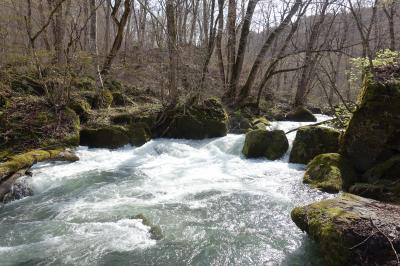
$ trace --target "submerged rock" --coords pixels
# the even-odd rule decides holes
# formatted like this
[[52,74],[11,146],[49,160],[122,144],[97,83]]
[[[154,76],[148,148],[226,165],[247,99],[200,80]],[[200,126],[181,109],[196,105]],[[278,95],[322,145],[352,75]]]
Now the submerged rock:
[[288,149],[289,145],[284,131],[280,130],[268,131],[264,129],[258,129],[248,132],[246,135],[244,146],[242,152],[247,158],[252,158],[265,157],[270,160],[275,160],[281,158],[285,154]]
[[150,227],[149,233],[151,234],[151,239],[157,240],[161,240],[163,237],[163,235],[161,227],[159,225],[155,225],[151,223],[149,219],[142,214],[138,214],[132,219],[137,219],[142,221],[143,225]]
[[286,115],[285,119],[289,121],[304,122],[315,122],[317,121],[316,117],[312,114],[312,112],[307,109],[303,107],[298,107],[290,112]]
[[393,156],[400,153],[400,83],[397,81],[390,81],[383,83],[371,80],[367,80],[364,85],[359,100],[359,107],[355,112],[342,139],[341,148],[341,153],[350,159],[358,171],[363,172],[368,170],[378,163],[383,162]]
[[[344,187],[348,187],[348,184],[343,184],[343,180],[355,180],[357,175],[355,171],[351,166],[350,162],[344,158],[340,154],[334,153],[329,153],[327,154],[322,154],[315,157],[307,166],[305,174],[303,180],[304,183],[309,184],[313,187],[329,193],[336,193],[340,191]],[[346,179],[342,178],[346,175]]]
[[312,160],[316,156],[320,154],[329,153],[337,153],[339,148],[339,141],[340,131],[330,128],[319,126],[306,126],[301,128],[297,132],[296,137],[293,143],[293,147],[290,154],[289,162],[294,163],[306,164]]
[[2,200],[4,204],[27,197],[33,195],[33,191],[30,185],[27,181],[26,178],[20,178],[16,180],[16,181],[11,187],[9,192],[5,194]]
[[302,207],[298,207],[293,210],[291,214],[292,219],[300,229],[307,232],[309,236],[318,243],[323,256],[328,265],[397,265],[396,255],[393,249],[400,252],[400,229],[398,223],[400,219],[400,206],[387,204],[349,194],[343,194],[337,198],[318,202]]
[[228,116],[221,103],[215,99],[209,99],[200,104],[195,104],[191,106],[179,105],[173,109],[162,113],[162,121],[164,121],[155,127],[153,133],[158,137],[193,139],[199,139],[219,137],[226,136],[228,129]]

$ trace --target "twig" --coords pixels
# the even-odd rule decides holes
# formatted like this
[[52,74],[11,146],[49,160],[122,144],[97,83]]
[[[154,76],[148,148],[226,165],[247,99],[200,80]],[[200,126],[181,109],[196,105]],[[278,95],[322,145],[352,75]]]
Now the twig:
[[376,234],[376,232],[372,232],[368,237],[361,242],[357,244],[350,248],[348,249],[351,250],[355,249],[364,244],[374,235]]
[[301,126],[294,129],[290,130],[286,132],[285,133],[285,134],[289,134],[290,133],[298,130],[304,127],[311,126],[316,126],[324,124],[330,122],[337,120],[337,118],[332,118],[334,119],[331,119],[320,122],[313,124]]
[[372,218],[370,218],[371,225],[376,229],[377,229],[380,234],[381,234],[386,238],[390,245],[392,250],[393,250],[394,253],[397,261],[397,265],[399,265],[400,266],[400,260],[397,252],[395,248],[394,247],[393,243],[388,236],[379,229],[373,222]]

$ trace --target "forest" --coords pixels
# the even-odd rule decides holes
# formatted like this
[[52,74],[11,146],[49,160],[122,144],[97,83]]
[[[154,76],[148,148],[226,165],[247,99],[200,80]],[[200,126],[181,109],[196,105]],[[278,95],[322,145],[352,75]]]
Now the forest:
[[400,1],[395,0],[0,0],[0,258],[0,265],[400,265]]

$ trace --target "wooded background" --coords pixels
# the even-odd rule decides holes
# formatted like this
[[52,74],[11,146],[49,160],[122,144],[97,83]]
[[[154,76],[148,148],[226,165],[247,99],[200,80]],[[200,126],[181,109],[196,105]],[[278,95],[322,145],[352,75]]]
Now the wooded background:
[[377,53],[386,49],[397,50],[399,46],[399,1],[393,0],[195,0],[1,0],[0,5],[0,69],[16,64],[21,67],[54,65],[76,69],[97,78],[101,87],[102,80],[110,76],[135,86],[152,90],[162,98],[175,99],[180,95],[197,94],[222,96],[225,102],[237,104],[252,103],[262,104],[265,100],[283,101],[296,106],[307,104],[321,106],[327,103],[334,105],[342,101],[353,101],[357,95],[362,75],[354,70],[354,58],[364,57],[371,65]]

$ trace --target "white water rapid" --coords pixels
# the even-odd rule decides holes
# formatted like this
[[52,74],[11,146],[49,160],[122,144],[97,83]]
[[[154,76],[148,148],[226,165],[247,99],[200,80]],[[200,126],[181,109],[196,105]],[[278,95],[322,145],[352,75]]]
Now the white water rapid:
[[[198,141],[161,139],[153,140],[138,148],[126,147],[116,150],[77,148],[80,161],[71,164],[59,163],[44,163],[36,165],[33,170],[33,177],[29,179],[35,195],[3,206],[0,210],[0,265],[321,265],[319,255],[314,245],[291,221],[290,212],[293,207],[328,197],[327,194],[312,190],[302,183],[304,165],[288,164],[288,154],[279,161],[270,161],[263,159],[249,160],[240,155],[245,135],[229,135],[222,138]],[[165,237],[158,241],[150,239],[149,228],[131,217],[141,212],[154,223],[161,226]],[[282,129],[286,131],[308,123],[288,122],[276,122],[270,127]],[[295,132],[288,135],[290,144],[295,136]],[[329,118],[318,114],[319,121]]]

